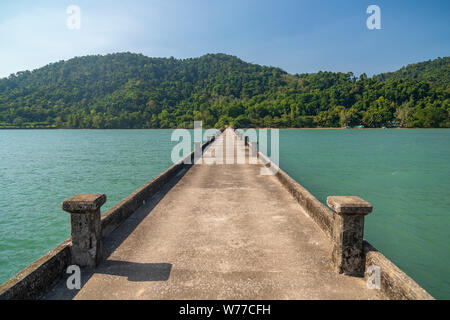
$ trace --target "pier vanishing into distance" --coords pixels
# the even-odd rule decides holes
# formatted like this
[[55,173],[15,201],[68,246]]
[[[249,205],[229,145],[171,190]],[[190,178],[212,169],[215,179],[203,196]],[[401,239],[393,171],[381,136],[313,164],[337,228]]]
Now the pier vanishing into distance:
[[[201,147],[202,157],[198,160],[193,153],[188,157],[196,164],[177,163],[101,216],[100,208],[106,200],[105,194],[77,195],[63,202],[63,209],[71,215],[72,237],[8,281],[0,287],[0,299],[253,299],[433,299],[428,293],[390,261],[363,239],[364,217],[372,211],[372,206],[362,199],[352,196],[332,196],[328,198],[328,208],[257,150],[258,146],[229,127],[220,134],[213,136]],[[71,274],[66,272],[70,265],[81,266],[81,289],[70,290],[66,285]],[[210,164],[221,156],[224,164]],[[262,170],[273,170],[274,174],[261,174]],[[236,158],[243,154],[244,164]]]

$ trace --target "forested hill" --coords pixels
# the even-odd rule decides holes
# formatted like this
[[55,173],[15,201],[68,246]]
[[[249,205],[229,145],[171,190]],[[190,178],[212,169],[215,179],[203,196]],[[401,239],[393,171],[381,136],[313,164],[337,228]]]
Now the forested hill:
[[247,63],[235,57],[223,54],[212,54],[193,59],[153,58],[131,53],[120,53],[103,56],[88,56],[55,63],[33,71],[20,72],[0,80],[0,127],[118,128],[162,128],[191,127],[194,120],[202,120],[206,127],[221,127],[228,124],[237,127],[335,127],[360,124],[371,127],[398,125],[410,127],[450,127],[449,57],[409,66],[398,71],[369,78],[364,74],[357,78],[351,73],[320,72],[313,74],[291,75],[278,68],[266,67]]
[[381,80],[394,79],[414,79],[422,81],[427,81],[432,83],[437,86],[441,86],[448,87],[450,84],[450,57],[446,57],[444,58],[438,58],[434,60],[413,64],[406,66],[395,72],[380,74],[376,78]]

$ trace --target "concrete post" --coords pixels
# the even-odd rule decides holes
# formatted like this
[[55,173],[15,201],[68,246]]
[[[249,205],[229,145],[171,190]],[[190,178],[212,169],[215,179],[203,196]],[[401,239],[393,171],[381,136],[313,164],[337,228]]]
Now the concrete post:
[[333,196],[327,198],[327,204],[335,213],[333,231],[333,244],[332,261],[335,268],[339,273],[344,273],[350,275],[360,275],[364,274],[363,236],[364,234],[364,216],[371,213],[373,208],[371,204],[358,197],[352,196]]
[[254,142],[249,142],[249,154],[250,164],[257,164],[258,162],[258,160],[257,160],[259,156],[258,151],[258,146],[257,142],[252,141]]
[[72,263],[81,267],[96,267],[102,258],[102,238],[100,212],[100,208],[106,201],[106,195],[102,194],[80,194],[66,200],[62,204],[62,209],[71,214],[72,259]]
[[198,162],[202,157],[203,153],[202,144],[201,142],[194,142],[194,163],[192,164],[197,164],[197,160]]

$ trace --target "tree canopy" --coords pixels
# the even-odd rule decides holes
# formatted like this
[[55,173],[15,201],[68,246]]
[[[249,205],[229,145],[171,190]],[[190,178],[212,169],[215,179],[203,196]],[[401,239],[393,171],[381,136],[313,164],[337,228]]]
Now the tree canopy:
[[237,127],[333,127],[361,125],[368,127],[392,126],[394,123],[405,127],[450,127],[450,94],[449,81],[450,57],[442,58],[405,67],[396,72],[369,77],[364,74],[358,77],[350,73],[323,72],[292,75],[278,68],[257,65],[244,62],[236,57],[223,54],[209,54],[196,59],[150,58],[139,54],[119,53],[102,56],[86,56],[50,64],[37,70],[20,72],[0,80],[0,127],[114,128],[191,128],[194,120],[202,120],[205,127],[222,127],[226,125]]

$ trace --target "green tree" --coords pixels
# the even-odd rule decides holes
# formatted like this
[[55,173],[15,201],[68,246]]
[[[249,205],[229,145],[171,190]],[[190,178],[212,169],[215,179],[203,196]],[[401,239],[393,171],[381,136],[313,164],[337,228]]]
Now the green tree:
[[408,103],[404,103],[399,107],[397,108],[394,115],[400,124],[401,127],[405,127],[409,124],[413,117],[413,109],[410,107]]

